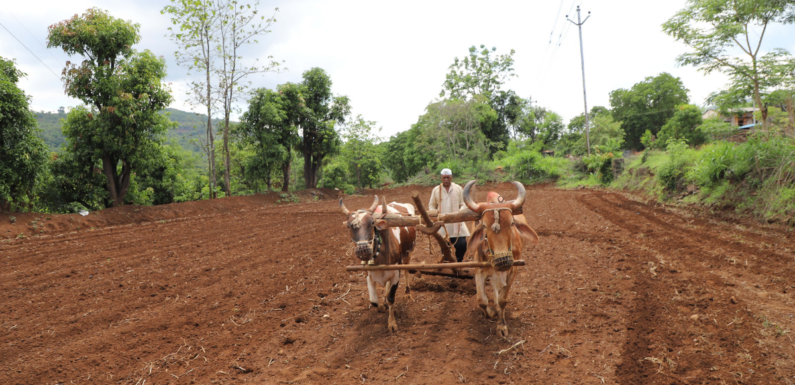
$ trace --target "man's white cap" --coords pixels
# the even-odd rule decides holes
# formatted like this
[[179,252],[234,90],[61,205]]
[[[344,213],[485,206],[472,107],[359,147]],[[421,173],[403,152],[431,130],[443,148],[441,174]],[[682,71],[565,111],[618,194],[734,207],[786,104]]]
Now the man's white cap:
[[447,175],[452,176],[452,171],[450,169],[446,168],[442,170],[441,173],[442,176],[446,176]]

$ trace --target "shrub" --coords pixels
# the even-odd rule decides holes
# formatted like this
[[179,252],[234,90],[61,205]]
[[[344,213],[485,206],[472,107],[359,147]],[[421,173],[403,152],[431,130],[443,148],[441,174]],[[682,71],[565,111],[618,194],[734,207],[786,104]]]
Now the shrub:
[[342,190],[346,194],[353,194],[355,190],[354,186],[346,182],[349,178],[348,168],[346,164],[340,161],[336,161],[324,167],[323,177],[318,184],[320,187],[329,188],[336,188]]
[[684,177],[689,160],[686,156],[686,151],[688,150],[688,146],[684,139],[669,139],[667,145],[667,150],[669,154],[669,160],[660,167],[657,173],[657,177],[663,187],[672,191],[677,189],[679,181]]
[[692,146],[697,146],[703,144],[706,140],[706,136],[699,128],[703,122],[701,111],[698,107],[691,105],[680,105],[672,118],[663,126],[658,134],[658,142],[662,145],[668,145],[668,141],[672,139],[682,139]]

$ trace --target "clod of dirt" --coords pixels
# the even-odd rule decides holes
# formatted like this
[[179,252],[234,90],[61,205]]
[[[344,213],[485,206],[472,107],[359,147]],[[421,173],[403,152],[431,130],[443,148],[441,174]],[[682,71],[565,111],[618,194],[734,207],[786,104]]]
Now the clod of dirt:
[[699,315],[695,314],[691,316],[690,319],[694,321],[698,321],[699,317]]
[[732,304],[736,304],[737,302],[736,298],[733,295],[730,299],[730,301]]
[[284,356],[285,355],[285,351],[282,349],[281,348],[278,352],[278,355]]
[[282,345],[289,345],[293,344],[296,340],[295,338],[289,337],[285,337],[283,341],[282,340]]

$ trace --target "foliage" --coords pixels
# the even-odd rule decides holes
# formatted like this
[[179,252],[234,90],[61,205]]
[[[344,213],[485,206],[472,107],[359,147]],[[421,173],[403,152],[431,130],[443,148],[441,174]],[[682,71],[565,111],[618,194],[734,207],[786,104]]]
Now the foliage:
[[[265,180],[269,190],[271,186],[271,174],[279,168],[289,174],[289,167],[291,159],[291,149],[298,144],[298,133],[295,121],[289,119],[299,106],[292,106],[290,93],[295,87],[289,83],[282,87],[282,92],[261,88],[254,91],[250,100],[248,109],[241,118],[241,124],[236,128],[243,141],[252,146],[254,151],[253,155],[246,164],[246,170],[250,179]],[[281,183],[284,191],[289,191],[289,178]],[[296,103],[301,103],[299,92]]]
[[669,161],[662,166],[657,173],[657,177],[662,185],[669,190],[676,190],[679,180],[685,175],[686,169],[690,159],[685,155],[688,148],[687,142],[683,139],[672,138],[667,141],[667,151],[669,155]]
[[[585,125],[585,118],[584,114],[579,114],[570,120],[570,122],[567,127],[569,132],[576,133],[584,133]],[[610,110],[602,106],[594,106],[589,113],[589,119],[592,120],[597,116],[610,113]]]
[[159,142],[170,125],[170,121],[157,113],[172,101],[170,91],[162,81],[165,76],[165,59],[159,59],[149,51],[136,52],[130,47],[139,40],[138,25],[112,17],[107,13],[96,8],[87,10],[84,14],[51,26],[49,30],[48,47],[60,47],[68,54],[79,54],[85,57],[79,67],[68,62],[64,72],[65,89],[67,94],[81,100],[94,109],[76,109],[71,112],[81,115],[80,124],[64,128],[64,133],[71,141],[72,148],[77,145],[90,147],[92,159],[101,160],[107,181],[110,198],[115,206],[122,205],[129,186],[131,174],[143,155]]
[[499,153],[495,158],[495,163],[503,165],[508,173],[511,180],[518,180],[530,183],[535,182],[554,181],[562,177],[568,167],[568,160],[561,158],[543,156],[540,152],[542,146],[542,142],[520,141],[512,141],[504,153]]
[[355,182],[357,187],[362,188],[365,184],[371,188],[380,186],[380,174],[382,169],[379,151],[376,145],[379,139],[374,133],[376,122],[364,120],[360,114],[342,132],[342,136],[344,143],[342,147],[341,156],[348,164],[348,168],[351,173],[351,182]]
[[39,137],[35,118],[29,110],[29,98],[17,85],[20,78],[26,75],[18,70],[13,62],[0,57],[0,210],[9,209],[12,204],[18,207],[25,206],[30,207],[30,203],[35,198],[32,194],[46,172],[47,164],[47,149],[43,140]]
[[640,149],[642,145],[640,138],[647,129],[655,136],[662,127],[674,114],[677,106],[688,102],[687,90],[680,79],[667,73],[662,73],[655,77],[648,77],[641,82],[637,83],[630,89],[618,89],[610,92],[610,101],[613,119],[622,122],[621,127],[626,133],[626,147],[636,149]]
[[301,84],[301,94],[305,103],[301,108],[306,108],[306,114],[298,114],[298,123],[302,130],[302,139],[298,146],[304,157],[304,179],[306,188],[316,188],[320,169],[325,156],[334,155],[339,151],[340,139],[334,125],[345,123],[346,118],[350,113],[350,102],[346,96],[333,96],[331,91],[332,81],[326,72],[320,68],[313,68],[303,73],[303,80]]
[[491,124],[497,116],[484,97],[479,96],[466,101],[455,99],[449,100],[445,99],[428,105],[425,114],[420,117],[417,123],[419,133],[415,140],[414,145],[418,151],[428,154],[432,157],[432,161],[428,165],[432,168],[437,164],[447,161],[457,161],[469,163],[475,163],[488,160],[488,142],[480,127]]
[[489,141],[489,153],[492,154],[507,145],[512,126],[515,134],[517,124],[522,111],[528,103],[519,97],[511,89],[506,91],[501,89],[505,82],[516,75],[513,68],[515,51],[511,50],[508,54],[497,55],[495,46],[490,49],[481,44],[479,51],[475,46],[470,47],[468,56],[461,59],[456,57],[447,74],[440,97],[452,100],[460,99],[465,101],[478,97],[488,100],[488,104],[496,113],[495,119],[483,123],[480,127],[481,131]]
[[349,171],[345,162],[339,161],[334,161],[326,166],[324,169],[324,175],[319,184],[320,187],[329,188],[335,188],[344,191],[344,193],[349,195],[354,193],[355,187],[347,182],[348,180]]
[[195,106],[203,106],[207,112],[206,137],[203,141],[202,147],[206,154],[208,160],[209,186],[208,191],[215,191],[216,182],[215,167],[215,133],[212,128],[213,122],[212,116],[222,95],[219,89],[218,80],[213,84],[212,76],[216,67],[216,63],[223,54],[219,46],[219,34],[222,29],[221,20],[223,14],[218,7],[226,3],[207,0],[171,0],[171,5],[166,6],[161,10],[161,14],[167,14],[171,16],[172,27],[168,28],[171,40],[180,47],[174,53],[178,65],[186,66],[189,71],[197,71],[204,75],[201,79],[188,82],[188,102]]
[[662,128],[657,136],[657,143],[667,143],[671,139],[684,139],[690,146],[698,146],[704,143],[707,139],[705,134],[700,128],[703,122],[702,114],[699,108],[693,105],[680,105],[674,115]]
[[[593,150],[598,153],[621,152],[624,143],[625,133],[621,128],[621,122],[615,122],[610,114],[599,114],[591,121],[590,136],[590,143]],[[586,140],[585,135],[581,135],[579,140],[576,145],[576,148],[579,149],[578,154],[584,153],[586,146],[585,142]]]
[[[734,105],[748,97],[753,97],[757,106],[761,108],[763,125],[766,124],[767,113],[766,92],[774,89],[786,79],[790,78],[795,65],[795,59],[784,49],[775,49],[760,53],[763,38],[767,29],[775,24],[789,24],[795,22],[795,0],[689,0],[688,5],[663,24],[663,31],[677,40],[687,44],[693,51],[681,55],[677,58],[678,64],[695,66],[705,73],[719,71],[728,75],[731,80],[729,89],[714,100],[720,105],[727,106]],[[744,58],[727,56],[729,52],[739,47],[745,55]],[[754,26],[761,27],[761,34],[754,30]]]
[[655,138],[653,134],[652,134],[650,130],[646,130],[642,136],[641,137],[641,144],[646,148],[650,148],[655,140]]

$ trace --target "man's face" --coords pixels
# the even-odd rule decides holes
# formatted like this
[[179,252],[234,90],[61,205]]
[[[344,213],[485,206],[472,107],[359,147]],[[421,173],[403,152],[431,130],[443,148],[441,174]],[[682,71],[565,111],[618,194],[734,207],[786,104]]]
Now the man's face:
[[450,175],[442,175],[441,177],[442,183],[445,188],[449,188],[451,184],[452,180],[452,176]]

